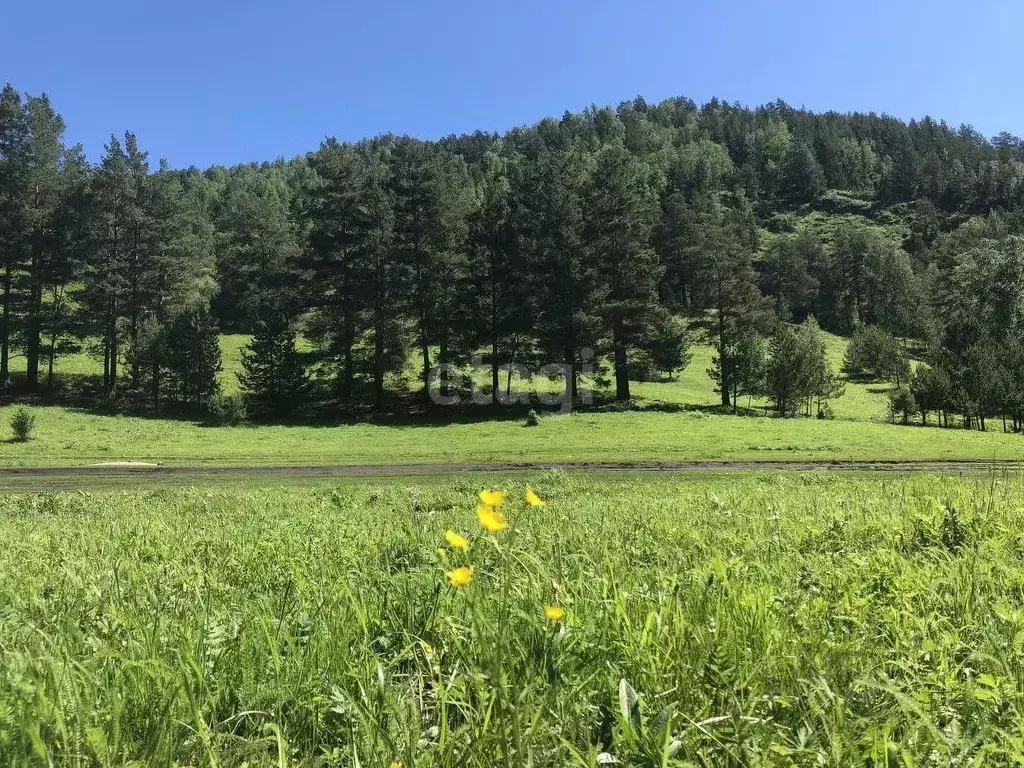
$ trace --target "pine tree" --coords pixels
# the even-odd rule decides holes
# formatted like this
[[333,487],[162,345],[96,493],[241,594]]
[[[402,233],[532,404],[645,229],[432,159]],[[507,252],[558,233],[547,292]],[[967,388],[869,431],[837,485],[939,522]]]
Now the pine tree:
[[824,190],[824,175],[812,149],[803,141],[795,139],[790,142],[785,155],[783,177],[784,197],[794,203],[811,203],[818,199]]
[[800,384],[805,403],[805,415],[810,416],[813,408],[819,417],[825,417],[828,401],[840,397],[845,389],[843,383],[832,369],[829,362],[827,349],[818,324],[813,316],[808,316],[797,332],[798,343],[800,348],[799,368]]
[[361,202],[355,223],[356,241],[355,246],[356,264],[361,273],[357,281],[360,291],[356,299],[357,306],[364,308],[366,320],[366,369],[372,382],[374,405],[378,410],[383,407],[385,394],[385,375],[404,368],[408,347],[404,325],[406,292],[403,280],[405,273],[404,265],[394,252],[394,197],[391,191],[386,148],[366,147],[363,153],[365,167],[360,194]]
[[284,308],[291,310],[299,303],[298,295],[304,283],[298,264],[300,251],[298,231],[292,216],[292,196],[280,167],[259,170],[246,166],[235,171],[228,180],[217,216],[218,238],[217,255],[220,289],[214,303],[217,312],[240,331],[249,331],[262,321],[270,306],[276,312]]
[[507,365],[506,394],[510,394],[512,366],[529,357],[533,331],[533,318],[536,312],[534,293],[531,289],[528,265],[517,226],[517,212],[523,203],[514,196],[512,176],[520,172],[522,159],[488,153],[478,189],[479,203],[471,219],[470,228],[471,246],[468,272],[471,309],[469,321],[474,325],[476,340],[490,351],[491,397],[493,404],[500,401],[500,368]]
[[765,393],[771,401],[776,412],[780,416],[786,417],[795,415],[805,394],[806,388],[801,367],[802,350],[797,334],[788,324],[779,324],[769,343],[768,359],[765,371]]
[[811,233],[803,232],[793,236],[781,236],[773,238],[766,248],[761,270],[761,288],[764,294],[773,299],[776,314],[783,320],[801,322],[818,304],[819,281],[813,275],[824,261],[824,250],[819,239]]
[[113,135],[94,177],[93,200],[93,248],[83,273],[84,289],[81,296],[87,321],[85,330],[101,338],[100,348],[103,360],[103,387],[109,393],[117,386],[122,343],[120,321],[124,316],[124,305],[128,291],[128,272],[130,259],[136,252],[132,242],[136,226],[142,217],[138,204],[139,190],[136,183],[137,179],[129,167],[128,157],[120,140]]
[[644,168],[624,147],[617,143],[607,145],[598,151],[584,192],[583,239],[588,261],[594,265],[600,286],[594,309],[600,313],[610,336],[614,366],[616,400],[627,400],[630,396],[628,356],[630,347],[641,346],[649,335],[658,302],[658,287],[663,271],[650,243],[655,214],[656,196],[648,181]]
[[391,183],[388,146],[380,143],[365,143],[353,149],[329,139],[312,159],[321,181],[310,193],[309,209],[312,221],[310,226],[311,266],[314,281],[321,286],[317,320],[312,327],[327,355],[339,362],[338,391],[345,400],[352,396],[357,376],[364,373],[371,383],[376,408],[383,407],[386,375],[404,368],[407,350],[406,325],[408,291],[406,265],[394,248],[395,199]]
[[[141,330],[146,318],[147,308],[152,302],[152,280],[156,270],[153,260],[154,252],[149,246],[152,240],[152,230],[156,226],[146,202],[149,170],[148,154],[140,149],[135,134],[125,132],[125,155],[128,185],[131,196],[125,209],[124,236],[125,254],[124,271],[125,291],[122,306],[128,327],[128,352],[139,348]],[[142,370],[139,361],[136,356],[130,364],[130,384],[133,391],[140,389]]]
[[2,285],[0,299],[0,385],[6,384],[9,377],[9,365],[12,337],[16,329],[15,279],[23,259],[25,235],[23,210],[28,162],[28,144],[29,128],[20,94],[8,83],[0,94],[0,264]]
[[577,152],[544,153],[518,180],[520,187],[513,192],[523,205],[517,209],[516,226],[527,259],[537,301],[536,331],[540,349],[550,357],[561,361],[566,371],[566,393],[570,402],[577,400],[581,363],[581,354],[585,348],[596,349],[602,334],[602,324],[594,301],[598,280],[595,266],[590,262],[582,241],[582,211],[581,190],[585,177],[582,159]]
[[22,343],[25,350],[27,387],[31,392],[38,387],[41,353],[41,341],[44,318],[44,294],[49,275],[58,270],[63,257],[56,225],[62,190],[61,169],[64,152],[63,142],[64,122],[54,110],[46,97],[29,97],[25,104],[25,118],[28,129],[28,139],[26,148],[25,189],[22,224],[24,229],[27,258],[25,265],[24,316],[22,332]]
[[762,332],[770,323],[770,312],[757,287],[750,248],[743,235],[744,228],[741,215],[711,204],[706,212],[697,264],[697,284],[700,288],[698,307],[704,311],[698,319],[715,349],[709,374],[716,383],[724,407],[735,405],[732,398],[733,384],[740,352],[740,341],[746,334]]
[[658,307],[641,348],[648,353],[655,368],[668,374],[670,381],[675,372],[686,368],[692,358],[691,341],[688,323],[684,318],[670,314],[667,310]]
[[145,286],[136,294],[139,301],[137,326],[128,351],[133,371],[138,371],[135,387],[146,389],[152,408],[159,409],[163,392],[163,328],[180,313],[208,308],[216,286],[214,271],[213,232],[204,200],[202,176],[193,173],[179,174],[168,169],[162,160],[160,171],[147,177],[141,199],[149,225],[143,245],[146,254],[144,263],[139,265]]
[[174,403],[187,412],[196,413],[202,412],[211,400],[220,390],[218,376],[222,368],[218,328],[211,314],[204,308],[181,312],[169,323],[164,332],[165,357],[169,391]]
[[44,310],[39,329],[46,335],[47,387],[53,390],[55,363],[58,353],[78,350],[78,345],[70,338],[76,326],[75,295],[91,245],[90,234],[90,197],[89,193],[90,167],[83,153],[81,145],[64,150],[61,166],[59,202],[54,215],[54,249],[40,276],[44,291]]
[[766,354],[764,340],[758,329],[750,324],[745,324],[740,327],[734,350],[733,374],[731,378],[732,400],[734,411],[739,405],[739,398],[744,395],[748,397],[763,394],[765,382]]
[[362,221],[361,199],[365,163],[353,148],[329,138],[310,159],[317,178],[306,203],[306,215],[310,222],[308,258],[305,265],[312,275],[312,283],[320,288],[312,293],[306,305],[316,312],[311,330],[323,353],[336,367],[336,390],[345,402],[353,396],[356,373],[355,345],[362,328],[362,309],[358,304],[363,278],[359,265]]
[[242,370],[238,375],[250,412],[261,417],[278,418],[290,416],[301,404],[308,389],[308,383],[302,358],[296,348],[296,335],[284,313],[275,313],[259,323],[248,346],[242,353]]

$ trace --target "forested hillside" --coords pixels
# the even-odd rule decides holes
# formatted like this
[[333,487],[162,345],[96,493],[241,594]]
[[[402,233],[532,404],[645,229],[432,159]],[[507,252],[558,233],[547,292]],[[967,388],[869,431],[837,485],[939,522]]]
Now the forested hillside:
[[[103,362],[103,379],[80,386],[75,395],[113,409],[196,413],[225,407],[217,385],[220,333],[253,333],[241,378],[250,415],[280,418],[311,408],[390,407],[408,390],[428,389],[431,369],[443,363],[460,369],[478,355],[490,369],[489,398],[500,400],[503,368],[561,363],[574,395],[593,354],[600,383],[607,368],[610,398],[630,399],[630,382],[682,369],[697,342],[714,346],[711,369],[725,407],[747,394],[767,395],[781,415],[827,415],[827,401],[843,391],[816,328],[852,337],[846,375],[892,382],[894,413],[982,427],[990,416],[1019,429],[1024,406],[1024,143],[1007,133],[991,139],[926,118],[908,123],[875,114],[817,114],[776,103],[753,109],[716,101],[700,106],[682,97],[651,106],[641,99],[546,120],[499,135],[480,133],[427,142],[393,134],[345,144],[330,138],[304,158],[230,167],[176,169],[151,161],[134,134],[113,135],[98,165],[64,140],[64,122],[46,96],[22,95],[9,84],[0,97],[0,377],[8,398],[61,390],[54,363],[63,355],[84,350]],[[469,385],[461,375],[445,375],[438,386],[445,395]],[[415,382],[402,379],[414,359]],[[911,371],[910,355],[927,363]]]

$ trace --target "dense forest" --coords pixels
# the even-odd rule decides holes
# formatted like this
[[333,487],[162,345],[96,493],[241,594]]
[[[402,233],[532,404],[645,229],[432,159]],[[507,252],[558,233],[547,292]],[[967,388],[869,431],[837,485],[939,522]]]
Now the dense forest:
[[[569,393],[576,395],[585,354],[593,351],[615,399],[630,399],[630,382],[679,370],[698,341],[714,346],[713,375],[726,408],[745,394],[766,394],[781,415],[822,415],[843,386],[824,358],[818,328],[852,337],[846,374],[891,381],[894,414],[982,428],[994,416],[1020,430],[1024,410],[1024,142],[1006,133],[992,139],[927,118],[909,123],[880,114],[816,114],[778,102],[753,109],[714,100],[702,106],[684,98],[589,109],[498,135],[480,132],[428,142],[390,134],[347,144],[330,138],[303,158],[185,171],[152,163],[132,132],[112,136],[98,165],[64,140],[64,121],[46,96],[23,95],[9,84],[0,95],[0,381],[6,398],[54,395],[65,385],[53,371],[59,356],[84,349],[102,361],[103,376],[75,393],[97,407],[192,414],[235,407],[218,394],[219,333],[252,333],[240,378],[249,415],[282,419],[305,409],[392,408],[398,401],[424,402],[434,366],[459,367],[479,355],[490,369],[490,397],[501,399],[504,369],[555,361],[564,365]],[[445,376],[441,389],[465,387],[459,376]],[[911,370],[910,354],[927,363]]]

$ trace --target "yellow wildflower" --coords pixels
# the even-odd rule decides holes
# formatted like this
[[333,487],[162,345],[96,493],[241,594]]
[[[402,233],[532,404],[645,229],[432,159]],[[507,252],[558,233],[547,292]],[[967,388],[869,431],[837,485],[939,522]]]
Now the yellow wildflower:
[[468,550],[469,546],[469,540],[456,532],[450,529],[445,532],[445,539],[448,545],[456,549]]
[[564,610],[559,606],[545,606],[544,611],[545,616],[549,621],[556,622],[560,622],[564,616]]
[[528,487],[526,490],[525,497],[527,504],[533,507],[541,507],[547,503],[537,495],[532,488]]
[[485,490],[480,492],[479,496],[482,504],[493,507],[501,506],[504,502],[506,493],[500,490]]
[[389,768],[403,768],[403,764],[399,761],[394,761],[390,764]]
[[473,571],[472,566],[462,566],[446,573],[447,580],[452,587],[458,588],[462,588],[468,585],[472,577]]
[[508,528],[508,523],[503,513],[493,506],[485,504],[482,504],[477,507],[477,513],[478,519],[482,527],[487,530],[493,532],[498,532]]

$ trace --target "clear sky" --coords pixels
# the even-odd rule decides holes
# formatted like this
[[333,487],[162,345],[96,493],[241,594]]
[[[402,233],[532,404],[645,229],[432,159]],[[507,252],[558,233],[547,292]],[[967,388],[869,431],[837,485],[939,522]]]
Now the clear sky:
[[754,105],[779,98],[815,110],[872,110],[909,118],[928,114],[956,125],[966,121],[988,136],[1003,130],[1024,135],[1024,90],[1019,55],[1024,6],[1019,0],[856,0],[737,0],[717,2],[674,0],[380,0],[376,3],[332,0],[7,0],[0,11],[0,78],[23,91],[48,92],[68,124],[68,139],[83,143],[90,158],[97,160],[111,131],[133,130],[153,160],[165,156],[174,167],[291,157],[315,148],[326,135],[351,140],[388,131],[429,138],[481,129],[498,131],[593,104],[613,104],[640,94],[652,102],[678,94],[703,102],[713,96]]

